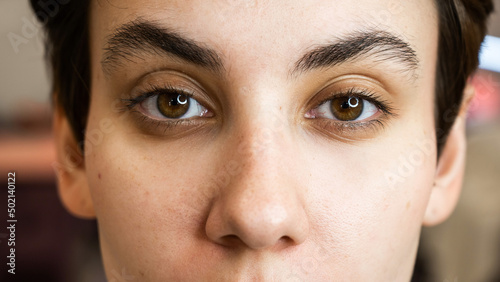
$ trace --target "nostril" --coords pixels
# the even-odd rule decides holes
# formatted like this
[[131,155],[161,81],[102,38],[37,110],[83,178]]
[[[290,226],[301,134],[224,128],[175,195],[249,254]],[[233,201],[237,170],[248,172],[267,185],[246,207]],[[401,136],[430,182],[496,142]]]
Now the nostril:
[[[232,248],[238,248],[242,247],[249,246],[248,243],[255,248],[262,248],[256,246],[262,243],[257,243],[253,242],[253,244],[250,242],[246,242],[236,235],[232,235],[227,235],[220,237],[217,243],[225,247]],[[269,247],[280,249],[287,247],[298,244],[291,237],[287,236],[283,236],[273,243],[269,243]]]
[[288,236],[282,236],[278,241],[279,244],[290,245],[296,244],[293,239]]
[[238,236],[234,235],[225,235],[220,238],[219,244],[223,245],[224,246],[233,248],[236,247],[243,245],[244,245],[244,243]]

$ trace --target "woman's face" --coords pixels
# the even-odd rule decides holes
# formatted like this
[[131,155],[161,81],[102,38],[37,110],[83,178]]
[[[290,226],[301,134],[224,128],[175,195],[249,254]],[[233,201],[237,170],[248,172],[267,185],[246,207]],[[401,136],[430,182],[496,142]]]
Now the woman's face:
[[434,112],[434,87],[438,33],[437,12],[432,1],[363,0],[315,1],[220,0],[216,1],[92,1],[90,14],[91,102],[85,144],[85,173],[98,224],[104,265],[109,279],[122,272],[141,281],[238,281],[242,280],[341,281],[404,281],[411,276],[421,227],[433,186],[436,170]]

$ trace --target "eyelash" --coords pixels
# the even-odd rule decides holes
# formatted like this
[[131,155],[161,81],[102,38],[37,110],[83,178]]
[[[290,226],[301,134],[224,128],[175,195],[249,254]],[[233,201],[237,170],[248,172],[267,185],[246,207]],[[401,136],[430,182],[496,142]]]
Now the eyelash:
[[[315,109],[326,103],[331,101],[336,98],[351,97],[356,97],[367,101],[374,104],[381,112],[383,116],[367,121],[362,121],[358,122],[352,121],[340,121],[327,118],[313,118],[319,127],[324,131],[333,133],[337,136],[352,134],[361,131],[384,129],[389,118],[397,116],[396,112],[391,103],[381,97],[375,93],[367,89],[361,89],[353,87],[343,91],[333,93],[326,99],[316,105]],[[155,85],[150,85],[138,95],[136,97],[125,99],[121,99],[124,105],[123,110],[133,111],[139,115],[139,120],[142,125],[154,132],[160,128],[164,134],[171,130],[180,126],[188,126],[200,125],[199,120],[190,118],[186,119],[166,120],[159,120],[151,118],[134,109],[138,105],[147,99],[159,94],[169,92],[175,92],[183,94],[189,98],[193,98],[194,94],[185,90],[179,89],[167,84],[162,87]]]
[[142,91],[137,97],[126,99],[122,99],[122,102],[124,102],[126,108],[130,110],[131,109],[145,100],[156,95],[162,94],[163,93],[174,92],[181,93],[189,98],[193,98],[194,95],[188,91],[179,89],[174,87],[170,85],[166,85],[163,87],[159,87],[155,85],[149,85],[149,87]]
[[130,111],[138,115],[138,120],[141,124],[141,127],[150,132],[154,132],[161,130],[165,135],[170,130],[180,127],[190,127],[202,124],[198,121],[200,120],[190,118],[184,119],[171,119],[159,120],[151,118],[136,110],[134,108],[147,99],[163,93],[174,92],[182,94],[189,98],[193,98],[194,94],[186,90],[180,89],[168,84],[164,86],[159,86],[150,84],[135,97],[121,100],[124,106],[121,110],[124,111]]
[[321,101],[314,109],[318,108],[324,104],[329,102],[336,98],[340,98],[355,97],[373,103],[382,113],[381,117],[367,121],[340,121],[327,118],[314,118],[321,128],[327,132],[335,132],[337,136],[342,136],[342,134],[347,134],[362,130],[363,131],[384,129],[390,116],[391,117],[395,117],[397,116],[395,108],[393,108],[390,102],[384,99],[375,93],[367,89],[361,89],[353,87],[340,92],[335,92],[326,99]]

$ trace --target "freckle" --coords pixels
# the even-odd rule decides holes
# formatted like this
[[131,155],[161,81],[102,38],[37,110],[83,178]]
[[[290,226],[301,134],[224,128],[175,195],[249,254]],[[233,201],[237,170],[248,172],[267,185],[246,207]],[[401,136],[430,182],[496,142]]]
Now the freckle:
[[406,206],[407,211],[410,207],[411,205],[409,200],[406,205]]
[[101,179],[101,175],[102,174],[98,173],[98,178]]

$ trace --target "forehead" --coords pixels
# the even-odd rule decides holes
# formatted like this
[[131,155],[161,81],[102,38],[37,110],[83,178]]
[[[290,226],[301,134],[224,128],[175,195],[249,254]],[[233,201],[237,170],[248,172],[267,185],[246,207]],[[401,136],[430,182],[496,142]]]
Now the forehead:
[[300,52],[317,44],[324,44],[350,32],[367,29],[374,29],[388,31],[404,39],[416,50],[419,57],[425,57],[433,43],[429,40],[436,40],[437,26],[436,10],[432,0],[421,1],[383,0],[340,1],[324,0],[293,1],[265,0],[216,0],[212,1],[198,0],[160,1],[156,0],[144,1],[135,1],[131,0],[117,1],[93,1],[91,9],[91,36],[94,42],[93,48],[102,48],[108,36],[122,25],[138,19],[152,21],[181,33],[218,51],[226,61],[251,60],[256,68],[287,62],[297,57]]

